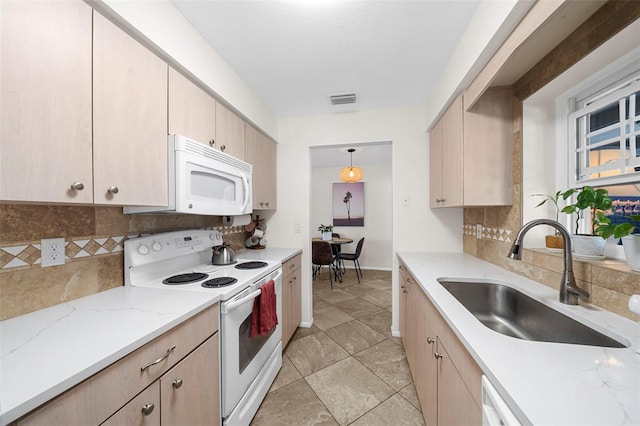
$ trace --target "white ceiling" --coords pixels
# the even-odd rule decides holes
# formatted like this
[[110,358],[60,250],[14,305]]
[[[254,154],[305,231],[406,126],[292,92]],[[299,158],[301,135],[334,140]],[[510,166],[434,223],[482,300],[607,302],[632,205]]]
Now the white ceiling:
[[[213,0],[170,0],[177,8],[205,38],[277,117],[285,117],[389,107],[418,105],[425,103],[480,0],[368,0],[291,0],[287,1]],[[360,99],[356,105],[332,107],[327,96],[355,91]]]

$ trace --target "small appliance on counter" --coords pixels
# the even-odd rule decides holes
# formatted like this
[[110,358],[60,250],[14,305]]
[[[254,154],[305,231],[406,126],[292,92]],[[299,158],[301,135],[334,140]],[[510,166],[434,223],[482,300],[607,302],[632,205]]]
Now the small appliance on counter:
[[264,334],[252,335],[252,316],[254,301],[262,292],[261,288],[266,285],[266,292],[271,295],[275,292],[277,318],[282,318],[282,270],[280,261],[257,261],[237,259],[232,249],[222,241],[220,233],[214,230],[187,230],[150,235],[125,240],[125,286],[167,289],[178,292],[185,291],[220,296],[221,411],[224,425],[248,425],[258,409],[282,364],[281,324],[277,324]]

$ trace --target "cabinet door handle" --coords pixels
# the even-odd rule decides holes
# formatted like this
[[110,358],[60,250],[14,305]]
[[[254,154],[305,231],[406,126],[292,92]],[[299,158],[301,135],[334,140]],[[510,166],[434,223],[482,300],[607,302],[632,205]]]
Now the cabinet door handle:
[[427,337],[427,343],[430,344],[434,343],[434,341],[431,337]]
[[174,389],[179,389],[183,384],[183,380],[181,379],[176,379],[172,381],[172,385]]
[[174,345],[168,349],[167,350],[166,354],[164,355],[160,358],[141,367],[141,371],[143,371],[149,367],[150,367],[163,361],[168,358],[172,351],[176,349],[176,345]]
[[407,293],[406,287],[404,285],[402,286],[401,286],[403,293]]
[[436,351],[434,354],[434,356],[436,359],[440,359],[444,356],[442,354]]
[[116,186],[110,186],[107,191],[111,194],[117,194],[119,192],[119,188]]
[[142,410],[141,410],[143,415],[146,416],[150,415],[154,410],[154,408],[155,408],[153,403],[149,403],[151,404],[145,404],[142,406]]
[[216,140],[212,139],[210,141],[209,139],[209,144],[212,148],[215,144],[215,141]]
[[221,149],[222,152],[224,152],[226,148],[226,145],[221,145],[220,149]]
[[75,190],[76,191],[80,191],[84,189],[84,184],[81,182],[75,182],[71,185],[71,189]]
[[401,270],[405,270],[405,267],[402,265],[400,265],[399,268]]

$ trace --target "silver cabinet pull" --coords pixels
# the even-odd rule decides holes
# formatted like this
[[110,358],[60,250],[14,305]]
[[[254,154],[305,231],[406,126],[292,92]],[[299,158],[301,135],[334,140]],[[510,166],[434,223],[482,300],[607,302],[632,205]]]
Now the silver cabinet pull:
[[220,149],[221,149],[222,152],[224,152],[226,148],[226,145],[221,145]]
[[434,343],[434,341],[431,337],[427,337],[427,343],[430,344]]
[[141,371],[143,371],[147,368],[163,361],[168,358],[168,357],[171,353],[176,347],[176,345],[174,345],[168,349],[167,350],[166,354],[160,358],[141,367]]
[[407,293],[406,287],[404,285],[402,286],[401,287],[401,288],[403,292],[403,293]]
[[117,194],[119,192],[119,188],[116,186],[110,186],[107,191],[111,194]]
[[151,404],[145,404],[142,406],[142,410],[141,410],[143,415],[147,416],[151,414],[155,408],[153,403],[149,403]]
[[442,354],[436,351],[434,354],[434,356],[436,359],[440,359],[444,356]]
[[212,139],[210,141],[209,139],[209,144],[212,148],[215,144],[215,141],[216,140]]
[[84,184],[81,182],[75,182],[71,185],[71,189],[75,190],[76,191],[80,191],[84,189]]
[[266,207],[270,206],[269,205],[269,202],[265,202]]
[[181,379],[176,379],[172,381],[172,385],[174,389],[179,389],[183,384],[183,380]]

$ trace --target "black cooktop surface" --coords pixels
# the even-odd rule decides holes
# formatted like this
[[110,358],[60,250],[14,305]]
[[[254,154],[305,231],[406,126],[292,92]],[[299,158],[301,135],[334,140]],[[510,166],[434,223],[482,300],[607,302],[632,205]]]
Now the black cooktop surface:
[[199,273],[193,272],[195,273],[189,273],[172,276],[163,280],[163,284],[172,285],[176,285],[187,284],[199,281],[208,278],[208,274],[203,273]]
[[248,261],[250,262],[246,262],[240,263],[236,265],[235,266],[236,269],[257,269],[262,268],[267,266],[269,265],[265,262],[259,261]]
[[201,284],[202,287],[209,288],[217,288],[226,286],[234,284],[238,281],[236,278],[230,277],[218,277],[206,281]]

